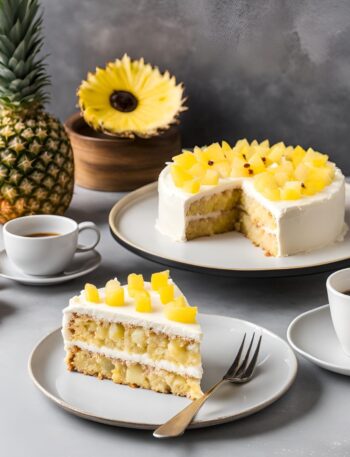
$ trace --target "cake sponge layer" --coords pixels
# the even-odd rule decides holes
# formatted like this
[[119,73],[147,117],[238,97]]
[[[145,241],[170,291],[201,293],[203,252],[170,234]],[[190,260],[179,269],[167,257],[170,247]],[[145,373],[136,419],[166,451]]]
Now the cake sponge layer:
[[275,234],[267,231],[262,227],[256,225],[256,223],[249,215],[242,211],[240,220],[240,224],[239,231],[252,241],[256,245],[263,249],[267,255],[274,256],[278,256],[278,243]]
[[97,320],[88,315],[73,313],[65,330],[65,338],[69,341],[74,342],[74,341],[87,343],[100,347],[106,347],[110,349],[116,349],[120,351],[125,351],[131,354],[147,354],[150,359],[157,360],[165,360],[175,364],[191,366],[199,366],[201,362],[199,343],[195,341],[178,337],[155,332],[149,329],[138,326],[132,326],[121,323],[110,322],[102,320]]
[[191,219],[187,222],[186,229],[186,239],[189,240],[204,236],[211,235],[228,232],[234,230],[239,217],[240,210],[235,208],[234,209],[206,217],[204,214],[202,218]]
[[201,199],[193,201],[188,207],[186,213],[187,216],[198,215],[205,215],[209,214],[213,212],[223,211],[227,211],[234,208],[238,203],[241,197],[242,191],[239,189],[229,189],[224,191],[213,194],[209,196],[202,197]]
[[277,224],[275,217],[255,199],[246,193],[243,193],[239,202],[240,207],[247,213],[248,213],[251,219],[256,225],[263,226],[271,230],[276,230]]
[[101,379],[108,379],[118,384],[124,384],[133,387],[138,387],[151,390],[162,393],[168,393],[189,398],[193,400],[199,398],[202,394],[200,386],[200,380],[196,378],[188,377],[173,373],[163,369],[159,369],[138,363],[134,363],[111,358],[101,354],[92,352],[73,346],[67,349],[66,362],[69,370],[78,372],[87,375],[95,376]]

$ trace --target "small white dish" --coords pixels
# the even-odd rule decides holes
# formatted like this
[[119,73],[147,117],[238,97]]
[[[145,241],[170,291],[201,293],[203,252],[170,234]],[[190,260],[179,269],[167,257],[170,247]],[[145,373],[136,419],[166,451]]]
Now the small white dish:
[[288,341],[295,351],[296,351],[304,357],[317,365],[325,369],[348,376],[350,376],[350,357],[346,356],[341,347],[335,332],[331,318],[329,305],[325,305],[311,310],[300,315],[292,321],[287,330],[287,337]]
[[[295,355],[287,342],[269,331],[246,321],[227,317],[201,314],[199,320],[204,334],[202,348],[204,375],[201,388],[207,389],[223,375],[234,359],[244,333],[251,335],[254,330],[263,335],[258,364],[254,378],[248,383],[240,386],[227,384],[218,390],[199,412],[190,428],[205,427],[227,422],[252,414],[266,407],[282,396],[292,384],[297,372],[297,363]],[[127,386],[118,385],[108,380],[101,381],[93,377],[67,371],[64,361],[64,352],[61,331],[58,329],[41,340],[33,351],[29,360],[29,372],[34,383],[47,397],[64,409],[82,418],[117,426],[144,429],[154,429],[169,419],[189,403],[187,399],[170,395],[162,394],[142,389],[133,389]]]
[[73,258],[69,266],[65,270],[65,271],[59,274],[47,276],[37,276],[27,275],[20,271],[10,260],[7,255],[5,249],[0,252],[0,277],[16,281],[23,284],[32,285],[43,286],[63,283],[87,274],[98,268],[101,263],[101,255],[95,250],[82,253],[76,253]]

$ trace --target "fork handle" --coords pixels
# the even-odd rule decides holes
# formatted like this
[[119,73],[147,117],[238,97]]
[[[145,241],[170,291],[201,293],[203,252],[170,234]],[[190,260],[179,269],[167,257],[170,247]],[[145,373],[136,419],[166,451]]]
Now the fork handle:
[[169,438],[176,437],[182,435],[194,417],[205,402],[211,395],[211,394],[226,380],[222,379],[207,391],[199,398],[191,403],[181,411],[181,412],[174,416],[164,424],[159,427],[154,431],[153,436],[157,438]]

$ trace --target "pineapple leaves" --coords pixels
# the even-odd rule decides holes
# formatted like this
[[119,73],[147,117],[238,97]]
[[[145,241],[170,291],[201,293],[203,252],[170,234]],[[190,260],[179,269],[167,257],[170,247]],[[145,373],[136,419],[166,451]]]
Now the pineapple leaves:
[[46,68],[44,62],[45,57],[40,56],[43,44],[42,27],[42,14],[40,10],[38,0],[0,0],[0,103],[17,109],[25,106],[26,110],[29,104],[41,108],[48,98],[44,88],[50,84],[50,80],[46,73]]

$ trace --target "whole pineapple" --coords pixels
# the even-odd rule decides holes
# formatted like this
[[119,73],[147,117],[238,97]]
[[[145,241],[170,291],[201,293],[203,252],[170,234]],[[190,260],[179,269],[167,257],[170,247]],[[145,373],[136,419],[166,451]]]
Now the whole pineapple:
[[0,5],[0,224],[20,216],[32,214],[63,214],[68,207],[72,197],[74,181],[74,173],[73,156],[69,140],[62,124],[52,116],[44,111],[44,105],[48,98],[45,90],[49,84],[44,62],[37,56],[42,46],[42,17],[37,0],[1,0]]

